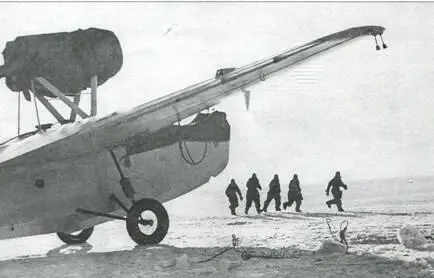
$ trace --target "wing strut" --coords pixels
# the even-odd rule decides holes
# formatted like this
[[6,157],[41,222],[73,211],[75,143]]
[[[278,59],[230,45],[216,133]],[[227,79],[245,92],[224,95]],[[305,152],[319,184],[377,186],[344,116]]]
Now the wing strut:
[[97,113],[97,93],[98,79],[97,75],[94,75],[91,79],[91,116],[95,116]]
[[[27,96],[26,99],[30,100],[30,92],[32,92],[34,96],[35,105],[38,124],[37,126],[38,130],[44,129],[40,122],[36,99],[38,99],[43,105],[56,119],[60,124],[64,124],[76,121],[75,120],[77,115],[84,119],[89,117],[89,115],[82,110],[79,106],[81,97],[81,94],[75,94],[73,100],[71,101],[64,92],[61,91],[43,77],[38,77],[30,81],[30,90],[28,91],[23,91],[24,95],[28,94],[28,98]],[[65,119],[62,115],[49,101],[42,93],[38,92],[38,87],[36,86],[42,87],[50,92],[58,98],[71,109],[69,119]],[[91,107],[90,116],[94,116],[96,115],[97,111],[97,90],[98,80],[97,76],[93,76],[91,80]]]
[[80,116],[84,119],[89,117],[87,114],[74,103],[64,94],[47,80],[45,78],[41,77],[37,77],[36,80],[39,83],[43,86],[60,99]]
[[[34,102],[36,114],[38,123],[37,128],[40,132],[41,128],[41,124],[39,114],[39,112],[36,99],[34,99]],[[32,81],[31,79],[31,87],[32,91],[34,91],[35,93],[34,83],[33,79]]]

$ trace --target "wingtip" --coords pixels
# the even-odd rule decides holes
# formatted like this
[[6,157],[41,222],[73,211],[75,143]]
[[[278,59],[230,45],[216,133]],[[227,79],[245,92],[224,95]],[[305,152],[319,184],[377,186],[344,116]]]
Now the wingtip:
[[371,30],[372,29],[371,33],[373,34],[371,35],[382,35],[386,29],[385,27],[381,26],[370,26]]

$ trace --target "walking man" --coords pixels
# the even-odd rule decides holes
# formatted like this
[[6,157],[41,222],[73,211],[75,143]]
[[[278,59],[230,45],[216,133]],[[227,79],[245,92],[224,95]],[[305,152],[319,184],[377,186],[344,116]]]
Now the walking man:
[[248,212],[253,201],[255,204],[256,210],[258,214],[261,213],[260,204],[260,195],[258,189],[262,190],[258,179],[255,173],[254,173],[250,179],[248,181],[246,185],[248,189],[247,192],[246,197],[246,201],[245,214],[248,214]]
[[337,171],[334,177],[328,184],[326,191],[326,195],[329,196],[330,187],[333,197],[334,198],[326,202],[327,205],[330,209],[332,204],[336,205],[338,209],[338,211],[344,211],[342,207],[342,192],[339,187],[343,187],[346,191],[348,189],[347,185],[343,183],[341,179],[340,173],[341,172]]
[[280,211],[281,198],[280,194],[281,192],[279,179],[277,173],[272,180],[269,185],[269,190],[267,194],[267,198],[264,204],[263,211],[266,212],[269,204],[274,198],[275,201],[275,207],[276,211]]
[[285,211],[287,207],[291,207],[291,206],[295,201],[296,205],[295,210],[297,212],[301,212],[300,208],[303,198],[301,191],[300,184],[297,174],[294,174],[292,179],[289,184],[288,197],[288,202],[283,203],[283,208]]
[[229,207],[232,215],[236,215],[235,209],[238,207],[238,198],[237,193],[242,201],[243,199],[243,198],[240,190],[234,179],[231,179],[231,183],[228,186],[225,192],[226,196],[227,196],[230,203],[230,205]]

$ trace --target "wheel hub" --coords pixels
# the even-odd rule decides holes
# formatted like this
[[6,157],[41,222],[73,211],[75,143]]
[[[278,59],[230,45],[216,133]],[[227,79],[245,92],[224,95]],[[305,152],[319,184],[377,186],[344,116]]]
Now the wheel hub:
[[155,222],[151,219],[144,219],[140,217],[138,221],[139,224],[146,226],[152,226],[154,223]]

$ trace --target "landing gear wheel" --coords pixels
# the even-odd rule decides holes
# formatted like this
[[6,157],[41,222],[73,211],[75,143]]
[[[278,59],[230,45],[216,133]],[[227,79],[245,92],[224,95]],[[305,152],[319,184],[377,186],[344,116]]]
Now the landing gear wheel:
[[157,244],[162,241],[168,232],[169,222],[168,213],[162,204],[156,200],[144,198],[134,203],[128,213],[126,223],[128,233],[132,240],[141,245],[148,245]]
[[57,235],[64,243],[69,244],[81,244],[85,242],[89,239],[92,234],[94,230],[94,227],[90,227],[92,228],[88,228],[81,231],[77,234],[68,234],[66,233],[58,232]]

